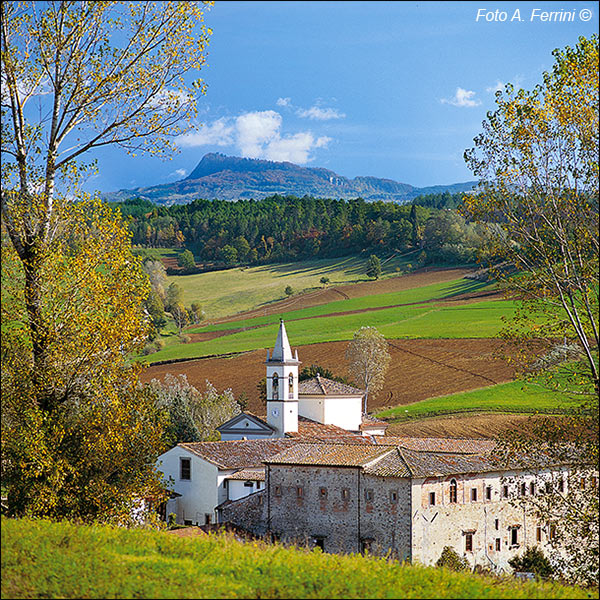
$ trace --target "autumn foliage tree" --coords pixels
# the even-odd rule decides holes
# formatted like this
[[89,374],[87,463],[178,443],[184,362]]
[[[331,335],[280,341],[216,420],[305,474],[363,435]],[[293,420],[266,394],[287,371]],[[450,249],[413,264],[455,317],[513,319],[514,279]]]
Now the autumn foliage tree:
[[363,413],[367,414],[368,399],[369,394],[373,394],[380,390],[383,386],[385,375],[391,360],[388,350],[388,345],[383,335],[378,332],[375,327],[361,327],[354,335],[346,350],[346,357],[349,363],[349,373],[353,378],[365,391]]
[[210,31],[202,26],[203,2],[87,2],[67,0],[59,2],[3,2],[1,8],[2,112],[2,217],[3,289],[2,326],[3,382],[2,445],[3,477],[11,513],[87,519],[121,520],[130,512],[132,500],[159,493],[153,461],[161,447],[162,414],[137,384],[137,375],[126,359],[145,342],[149,327],[142,305],[149,292],[148,280],[131,251],[129,234],[115,213],[80,193],[81,176],[90,172],[89,152],[107,145],[118,145],[129,153],[146,152],[166,157],[174,148],[172,138],[184,132],[195,115],[197,94],[204,91],[202,80],[186,81],[188,71],[201,69]]
[[[580,38],[577,46],[554,51],[555,64],[543,77],[543,83],[528,91],[508,86],[496,95],[497,110],[488,114],[482,133],[475,138],[475,147],[464,153],[468,164],[480,179],[479,192],[465,198],[463,214],[487,225],[494,270],[508,296],[516,300],[520,307],[515,318],[506,324],[505,336],[522,343],[524,362],[556,389],[581,399],[581,407],[561,419],[537,419],[525,433],[517,430],[503,439],[501,446],[506,456],[522,456],[523,467],[533,469],[550,461],[570,467],[563,489],[551,485],[547,494],[522,498],[519,502],[555,531],[548,544],[568,550],[561,555],[559,574],[579,583],[598,583],[598,494],[591,482],[598,467],[598,400],[599,384],[598,351],[599,266],[598,111],[598,37]],[[538,346],[529,341],[543,341],[552,351],[540,358]],[[548,482],[538,482],[545,489]]]

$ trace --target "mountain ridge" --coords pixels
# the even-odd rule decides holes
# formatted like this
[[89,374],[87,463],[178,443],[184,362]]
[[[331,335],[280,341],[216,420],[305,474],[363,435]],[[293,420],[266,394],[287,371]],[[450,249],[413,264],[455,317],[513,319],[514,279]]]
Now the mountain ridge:
[[474,181],[420,188],[389,179],[366,176],[358,176],[350,179],[322,167],[302,167],[290,162],[282,162],[227,156],[220,153],[207,153],[188,176],[176,182],[116,191],[103,194],[105,200],[120,201],[135,197],[151,200],[157,204],[171,205],[188,203],[198,198],[227,200],[250,199],[260,199],[274,194],[346,199],[360,197],[368,201],[382,200],[403,203],[423,194],[445,192],[467,192],[477,185]]

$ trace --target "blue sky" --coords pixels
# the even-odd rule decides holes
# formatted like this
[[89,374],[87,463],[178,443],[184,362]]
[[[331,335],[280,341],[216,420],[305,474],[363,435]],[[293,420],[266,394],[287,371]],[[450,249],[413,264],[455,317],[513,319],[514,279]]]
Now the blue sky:
[[[208,64],[200,74],[208,85],[207,94],[198,99],[200,130],[179,140],[181,152],[168,161],[146,156],[131,157],[115,147],[98,153],[99,175],[86,186],[103,192],[180,180],[193,169],[205,153],[217,151],[230,155],[291,161],[306,166],[325,167],[347,177],[366,175],[388,178],[418,186],[453,183],[473,179],[461,156],[480,130],[487,111],[494,108],[494,90],[508,82],[529,89],[541,81],[542,72],[553,67],[552,49],[575,45],[580,35],[588,37],[598,30],[598,11],[596,2],[218,2],[207,13],[205,22],[213,31],[209,47]],[[573,21],[542,21],[544,11],[575,15]]]

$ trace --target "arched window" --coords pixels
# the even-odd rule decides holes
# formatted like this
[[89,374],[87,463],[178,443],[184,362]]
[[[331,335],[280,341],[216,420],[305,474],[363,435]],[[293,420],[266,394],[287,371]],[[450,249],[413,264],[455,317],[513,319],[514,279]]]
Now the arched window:
[[272,396],[273,400],[278,400],[279,398],[279,390],[278,375],[275,373],[272,378]]
[[452,503],[457,503],[457,481],[453,478],[450,482],[450,497],[449,502]]
[[294,379],[293,374],[290,374],[289,377],[289,391],[288,398],[292,399],[294,396]]

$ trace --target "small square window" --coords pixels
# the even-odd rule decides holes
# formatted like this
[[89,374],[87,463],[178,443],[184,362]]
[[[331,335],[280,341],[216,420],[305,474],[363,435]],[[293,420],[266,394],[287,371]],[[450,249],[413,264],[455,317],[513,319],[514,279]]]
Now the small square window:
[[435,492],[430,492],[429,495],[429,504],[432,505],[432,506],[436,504],[436,501]]
[[321,487],[319,491],[320,498],[325,499],[323,498],[327,498],[328,493],[327,488],[323,487]]
[[373,490],[371,489],[366,489],[365,492],[365,499],[367,502],[371,502],[373,499]]
[[180,480],[191,480],[191,459],[182,457],[180,460]]
[[398,501],[398,492],[394,490],[393,489],[390,493],[390,499],[391,503],[397,503]]

